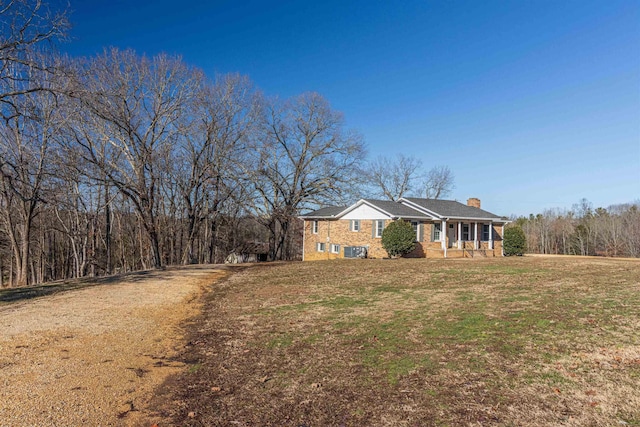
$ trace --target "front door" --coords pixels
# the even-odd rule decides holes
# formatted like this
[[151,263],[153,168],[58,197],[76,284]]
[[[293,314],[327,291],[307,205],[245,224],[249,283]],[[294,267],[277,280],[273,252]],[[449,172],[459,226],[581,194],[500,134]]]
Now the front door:
[[454,247],[454,245],[456,241],[456,229],[454,224],[449,224],[448,226],[447,233],[448,247],[450,248]]

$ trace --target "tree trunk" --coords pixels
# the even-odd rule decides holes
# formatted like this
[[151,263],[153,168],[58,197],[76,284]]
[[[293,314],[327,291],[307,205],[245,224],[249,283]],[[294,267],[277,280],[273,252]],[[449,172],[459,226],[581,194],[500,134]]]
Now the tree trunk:
[[216,225],[217,225],[215,220],[211,220],[211,235],[209,238],[209,263],[214,264],[215,264],[216,260],[215,259],[216,237],[217,234],[216,229]]
[[28,238],[29,232],[29,227],[26,223],[23,226],[23,238],[20,246],[20,250],[19,265],[17,265],[17,274],[16,285],[19,287],[28,285],[29,256],[30,246],[30,239]]
[[149,235],[151,242],[152,260],[154,268],[159,269],[163,268],[160,249],[158,234],[155,230],[150,230]]
[[188,215],[187,242],[186,247],[183,253],[182,262],[183,266],[189,264],[193,262],[193,258],[194,245],[196,234],[196,219],[194,214],[190,213]]
[[9,273],[9,287],[13,287],[14,285],[14,274],[13,270],[14,270],[13,251],[10,254]]
[[110,200],[109,188],[108,184],[105,188],[105,246],[106,256],[105,273],[108,275],[112,274],[112,262],[111,233],[111,207]]

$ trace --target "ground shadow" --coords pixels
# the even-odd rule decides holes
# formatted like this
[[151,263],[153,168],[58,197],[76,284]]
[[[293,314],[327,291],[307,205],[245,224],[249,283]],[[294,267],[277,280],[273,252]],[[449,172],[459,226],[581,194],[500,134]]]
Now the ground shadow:
[[26,300],[89,287],[116,284],[125,282],[128,283],[136,283],[150,278],[161,281],[165,280],[170,281],[176,277],[169,273],[181,268],[187,271],[198,270],[202,270],[214,268],[226,269],[230,267],[222,265],[197,265],[169,267],[164,269],[148,270],[125,273],[101,277],[88,277],[77,279],[58,281],[45,284],[16,288],[0,289],[0,305],[10,303]]

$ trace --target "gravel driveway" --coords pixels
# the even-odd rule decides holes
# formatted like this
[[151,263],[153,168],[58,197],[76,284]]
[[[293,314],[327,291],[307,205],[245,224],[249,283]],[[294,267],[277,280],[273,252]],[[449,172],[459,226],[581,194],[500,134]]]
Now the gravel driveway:
[[0,306],[0,426],[145,426],[145,405],[155,388],[170,375],[179,371],[184,366],[171,358],[184,344],[179,324],[198,313],[198,297],[205,287],[227,274],[215,266],[194,266],[190,267],[140,273],[127,276],[111,284],[100,285],[21,302]]

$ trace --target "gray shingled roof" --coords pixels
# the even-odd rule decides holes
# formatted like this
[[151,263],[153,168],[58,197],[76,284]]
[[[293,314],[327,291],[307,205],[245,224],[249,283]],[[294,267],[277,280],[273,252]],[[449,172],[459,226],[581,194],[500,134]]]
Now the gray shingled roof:
[[[444,218],[469,218],[498,220],[502,219],[501,217],[481,209],[469,206],[456,201],[449,200],[414,198],[405,198],[403,199],[424,208]],[[364,199],[367,203],[378,208],[394,217],[407,218],[418,218],[431,219],[432,217],[400,202],[395,202],[386,200]],[[342,206],[330,206],[302,215],[302,217],[311,219],[315,218],[334,219],[348,207]]]
[[340,213],[347,208],[344,206],[331,206],[327,207],[321,208],[320,209],[301,215],[302,217],[313,218],[334,218]]
[[377,207],[395,217],[406,218],[420,218],[431,219],[432,217],[416,210],[408,206],[398,202],[383,200],[365,199],[365,201],[372,205]]
[[404,198],[407,200],[430,211],[434,212],[443,217],[464,218],[494,219],[501,219],[501,217],[494,214],[475,207],[468,206],[459,202],[450,200],[449,200],[414,198]]

